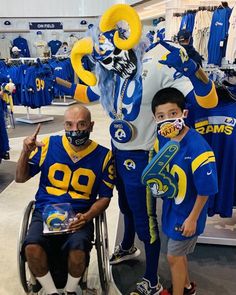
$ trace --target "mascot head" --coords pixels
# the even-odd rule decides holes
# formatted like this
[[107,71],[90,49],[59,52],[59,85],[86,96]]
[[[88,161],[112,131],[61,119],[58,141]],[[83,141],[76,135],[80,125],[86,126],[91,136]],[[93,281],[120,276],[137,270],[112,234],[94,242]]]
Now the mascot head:
[[[81,61],[84,55],[91,55],[95,61],[102,65],[103,68],[116,73],[123,78],[128,78],[134,76],[137,71],[137,59],[133,49],[139,42],[141,37],[142,29],[141,23],[138,15],[134,9],[128,5],[124,4],[116,4],[107,10],[102,16],[99,23],[99,27],[100,33],[96,39],[89,37],[79,40],[74,46],[71,53],[72,66],[79,77],[83,82],[90,86],[94,86],[97,82],[95,74],[84,69]],[[125,32],[117,28],[117,24],[122,21],[125,21],[129,27],[129,35],[125,37]]]

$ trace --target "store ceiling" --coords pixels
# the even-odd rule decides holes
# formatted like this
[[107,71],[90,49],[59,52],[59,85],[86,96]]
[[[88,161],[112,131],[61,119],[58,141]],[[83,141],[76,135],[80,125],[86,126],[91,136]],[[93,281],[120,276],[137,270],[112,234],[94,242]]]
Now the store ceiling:
[[143,20],[148,19],[152,19],[156,17],[163,16],[165,13],[166,8],[166,4],[172,0],[165,0],[167,1],[159,0],[146,0],[148,1],[143,1],[140,3],[135,4],[137,5],[133,5],[136,10],[138,13],[142,21]]

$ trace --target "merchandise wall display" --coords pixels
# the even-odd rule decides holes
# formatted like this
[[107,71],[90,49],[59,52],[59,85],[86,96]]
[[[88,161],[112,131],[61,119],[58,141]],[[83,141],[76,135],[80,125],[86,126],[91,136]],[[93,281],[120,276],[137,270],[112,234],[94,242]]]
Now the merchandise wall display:
[[6,62],[0,62],[0,72],[3,76],[7,76],[16,86],[16,91],[13,95],[13,99],[14,105],[21,105],[33,108],[38,108],[46,105],[50,105],[52,101],[55,96],[63,96],[64,94],[63,89],[56,85],[54,85],[53,79],[47,77],[47,70],[51,74],[65,79],[72,82],[74,79],[74,72],[71,65],[70,59],[66,58],[52,59],[48,59],[42,60],[43,65],[40,63],[36,62],[36,59],[20,59]]
[[221,66],[223,60],[225,64],[224,57],[227,62],[234,63],[236,54],[235,31],[235,8],[228,6],[227,2],[223,2],[219,6],[201,6],[192,11],[188,10],[183,13],[174,13],[171,19],[170,30],[170,37],[172,40],[176,40],[176,36],[179,30],[185,29],[192,33],[193,41],[193,45],[198,52],[204,57],[206,63]]

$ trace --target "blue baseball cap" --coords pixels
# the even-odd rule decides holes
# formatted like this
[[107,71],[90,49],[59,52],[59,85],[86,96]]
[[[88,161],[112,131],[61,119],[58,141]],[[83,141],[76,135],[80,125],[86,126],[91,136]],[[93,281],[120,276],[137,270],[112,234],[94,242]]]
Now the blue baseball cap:
[[180,42],[186,40],[187,40],[191,37],[191,33],[189,31],[185,30],[180,30],[177,35],[178,41]]

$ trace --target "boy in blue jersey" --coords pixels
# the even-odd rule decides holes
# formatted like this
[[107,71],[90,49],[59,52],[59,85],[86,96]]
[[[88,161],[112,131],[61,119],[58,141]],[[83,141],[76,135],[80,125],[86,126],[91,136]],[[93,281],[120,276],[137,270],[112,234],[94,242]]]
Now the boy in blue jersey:
[[157,92],[154,97],[152,103],[152,111],[155,117],[157,123],[158,139],[159,150],[171,139],[180,143],[180,149],[169,163],[168,170],[175,178],[178,184],[178,195],[174,198],[164,198],[162,212],[162,228],[164,235],[164,239],[163,243],[166,249],[167,257],[171,272],[173,286],[170,291],[171,295],[196,294],[196,287],[194,283],[190,281],[188,271],[187,255],[193,252],[199,235],[203,233],[207,216],[208,196],[216,193],[218,189],[217,184],[217,174],[214,153],[208,144],[198,132],[185,125],[184,119],[187,115],[187,110],[185,110],[185,97],[180,91],[174,88],[166,88]]
[[[108,206],[112,195],[114,174],[114,170],[111,152],[106,148],[89,139],[94,124],[91,120],[91,115],[88,109],[82,106],[75,105],[69,108],[65,113],[64,121],[65,131],[65,135],[61,136],[51,136],[45,139],[41,142],[36,141],[40,126],[38,127],[33,135],[28,137],[24,140],[23,147],[17,166],[16,177],[16,182],[24,182],[33,177],[36,173],[41,172],[39,188],[36,194],[35,208],[29,230],[23,245],[22,253],[26,258],[30,269],[42,286],[47,294],[58,294],[55,284],[49,269],[50,259],[57,250],[61,258],[65,258],[65,264],[68,271],[67,281],[64,288],[67,295],[76,295],[76,290],[80,279],[85,269],[93,237],[93,224],[92,219],[103,212]],[[69,227],[72,232],[66,235],[54,236],[47,236],[43,235],[43,225],[42,212],[47,204],[70,203],[76,215],[76,217]]]

